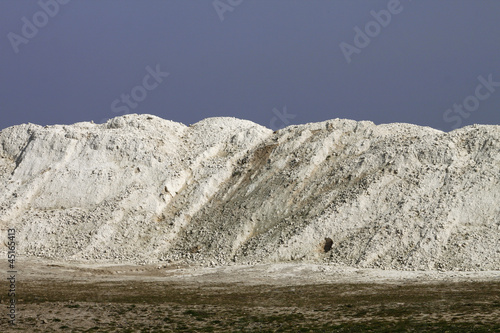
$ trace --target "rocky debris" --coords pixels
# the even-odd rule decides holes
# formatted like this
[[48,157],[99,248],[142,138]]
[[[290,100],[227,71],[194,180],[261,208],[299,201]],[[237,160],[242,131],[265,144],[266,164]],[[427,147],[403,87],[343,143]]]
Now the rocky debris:
[[333,240],[330,238],[325,238],[324,242],[323,249],[325,253],[329,252],[331,249],[333,244]]
[[42,127],[30,124],[11,127],[0,131],[0,225],[4,235],[8,228],[17,228],[18,254],[68,260],[135,262],[144,264],[185,262],[208,266],[296,261],[304,261],[386,269],[425,270],[500,270],[500,127],[474,125],[447,133],[429,128],[406,124],[376,125],[372,123],[338,119],[317,123],[291,126],[275,132],[251,122],[232,118],[210,118],[189,126],[147,115],[125,115],[101,124],[83,123]]

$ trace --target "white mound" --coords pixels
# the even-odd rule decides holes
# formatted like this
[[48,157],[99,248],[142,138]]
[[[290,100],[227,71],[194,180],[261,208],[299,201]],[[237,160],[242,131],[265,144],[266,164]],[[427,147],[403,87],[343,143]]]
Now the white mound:
[[[189,127],[149,115],[126,115],[101,124],[80,123],[69,126],[42,127],[30,124],[11,127],[0,132],[0,227],[5,240],[8,228],[17,228],[18,254],[63,260],[116,261],[186,261],[199,264],[262,263],[291,261],[326,262],[352,266],[391,269],[500,270],[500,126],[471,126],[448,133],[407,124],[374,125],[370,122],[336,120],[289,127],[275,133],[252,122],[230,118],[209,118]],[[324,252],[325,237],[332,240],[331,250]]]

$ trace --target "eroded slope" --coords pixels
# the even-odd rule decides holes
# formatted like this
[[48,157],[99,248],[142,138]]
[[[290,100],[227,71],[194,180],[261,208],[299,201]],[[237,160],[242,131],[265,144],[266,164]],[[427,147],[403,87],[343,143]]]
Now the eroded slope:
[[[308,260],[357,266],[401,269],[500,270],[500,130],[498,126],[471,126],[448,133],[407,124],[374,125],[370,122],[338,120],[289,127],[275,133],[251,122],[229,118],[210,118],[189,127],[152,116],[126,115],[100,125],[85,123],[44,128],[34,125],[22,125],[0,131],[0,180],[4,189],[0,194],[0,222],[3,229],[15,226],[20,234],[19,251],[30,255],[54,257],[61,259],[163,260],[218,264]],[[324,253],[323,243],[325,236],[333,240],[331,251]]]

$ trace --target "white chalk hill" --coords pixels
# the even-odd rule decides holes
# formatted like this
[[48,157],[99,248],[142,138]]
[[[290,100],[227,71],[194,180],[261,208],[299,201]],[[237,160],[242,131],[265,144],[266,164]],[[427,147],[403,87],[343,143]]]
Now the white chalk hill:
[[[408,124],[375,125],[371,123],[339,119],[290,127],[275,132],[249,121],[232,118],[210,118],[189,126],[148,115],[125,115],[101,124],[83,123],[42,127],[30,124],[11,127],[0,131],[0,228],[5,241],[8,228],[17,228],[17,253],[61,260],[173,262],[180,261],[207,264],[307,261],[393,269],[500,270],[500,126],[469,126],[449,133]],[[334,242],[326,254],[323,247],[326,236]],[[4,240],[1,251],[7,251]]]

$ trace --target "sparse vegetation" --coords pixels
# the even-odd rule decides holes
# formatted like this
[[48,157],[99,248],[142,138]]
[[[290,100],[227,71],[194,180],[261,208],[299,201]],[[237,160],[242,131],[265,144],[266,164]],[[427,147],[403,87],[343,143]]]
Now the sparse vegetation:
[[[19,305],[19,329],[44,332],[61,330],[84,332],[134,332],[138,330],[160,332],[358,332],[492,332],[500,330],[500,282],[481,282],[395,285],[391,284],[331,284],[294,286],[293,293],[288,286],[225,284],[203,284],[196,288],[187,285],[170,283],[132,281],[76,283],[69,281],[60,281],[56,284],[45,281],[23,281],[23,289],[30,291]],[[44,323],[36,319],[36,315],[45,318]],[[5,331],[6,327],[1,324],[0,331]]]

